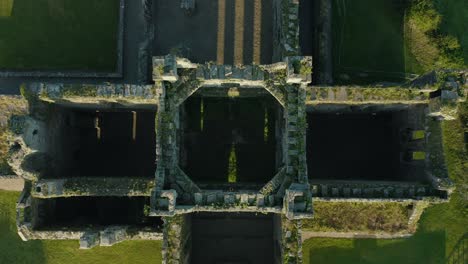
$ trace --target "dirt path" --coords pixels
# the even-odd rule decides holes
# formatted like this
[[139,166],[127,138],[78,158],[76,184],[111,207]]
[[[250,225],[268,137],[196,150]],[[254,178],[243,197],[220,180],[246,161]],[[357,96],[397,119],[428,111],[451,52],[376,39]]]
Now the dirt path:
[[23,189],[24,181],[22,178],[15,176],[0,176],[0,190],[13,191],[22,191]]
[[253,61],[256,65],[261,63],[261,44],[262,38],[261,40],[262,22],[262,0],[254,0],[254,16],[253,43]]
[[244,64],[243,63],[244,41],[244,31],[245,9],[245,0],[235,0],[235,19],[234,42],[234,65]]
[[217,42],[217,64],[224,64],[225,41],[226,11],[226,0],[218,0],[218,21]]

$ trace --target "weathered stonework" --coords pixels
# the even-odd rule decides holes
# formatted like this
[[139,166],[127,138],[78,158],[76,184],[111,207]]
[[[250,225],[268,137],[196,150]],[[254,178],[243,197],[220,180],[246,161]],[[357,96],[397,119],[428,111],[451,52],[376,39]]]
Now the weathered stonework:
[[[27,180],[17,206],[17,222],[18,232],[22,239],[79,239],[80,248],[87,249],[97,246],[110,246],[125,240],[163,240],[163,263],[190,263],[192,248],[192,215],[202,212],[230,214],[243,213],[273,215],[273,240],[279,247],[274,249],[275,263],[302,263],[302,219],[313,218],[313,201],[384,202],[415,203],[409,222],[409,233],[414,232],[424,208],[430,204],[447,201],[453,188],[448,178],[442,145],[438,120],[454,118],[456,111],[453,104],[466,98],[467,73],[461,72],[434,72],[407,85],[393,87],[312,86],[312,57],[300,57],[299,36],[299,0],[273,0],[274,18],[273,65],[218,65],[214,63],[197,64],[174,55],[152,57],[150,49],[153,41],[152,2],[144,0],[144,28],[146,39],[139,48],[138,55],[141,61],[138,70],[138,79],[143,84],[125,84],[107,83],[92,85],[83,84],[37,83],[22,87],[22,94],[29,102],[31,113],[27,116],[13,118],[9,126],[17,137],[11,146],[9,163],[14,172]],[[281,120],[275,129],[279,131],[276,174],[261,186],[241,183],[235,186],[227,184],[213,184],[216,188],[197,183],[179,166],[183,149],[181,134],[183,119],[180,108],[188,98],[195,95],[217,98],[256,98],[268,94],[277,100]],[[342,181],[319,181],[309,179],[306,148],[308,124],[306,115],[310,112],[339,113],[393,111],[408,111],[406,132],[401,134],[418,132],[423,134],[403,147],[405,153],[423,153],[419,160],[412,159],[406,162],[426,166],[424,182]],[[65,175],[51,176],[50,169],[57,166],[60,154],[50,150],[57,135],[50,124],[63,125],[73,123],[65,118],[51,118],[54,106],[96,113],[108,111],[125,111],[133,114],[133,130],[136,130],[136,110],[150,111],[154,122],[150,129],[154,136],[155,170],[148,178],[133,176],[129,178],[90,175],[71,176]],[[114,198],[141,199],[142,222],[125,225],[120,224],[84,225],[74,228],[64,226],[54,227],[46,225],[47,217],[54,218],[56,202],[63,198],[84,200]],[[320,14],[323,27],[319,37],[319,55],[325,59],[324,72],[318,74],[319,82],[326,86],[331,83],[330,40],[327,35],[331,25],[330,1],[322,1]],[[91,131],[100,140],[99,118],[95,118]],[[411,111],[415,106],[424,108],[423,114],[419,115]],[[184,1],[183,8],[192,8],[192,2]],[[333,237],[337,234],[326,232],[318,235]]]

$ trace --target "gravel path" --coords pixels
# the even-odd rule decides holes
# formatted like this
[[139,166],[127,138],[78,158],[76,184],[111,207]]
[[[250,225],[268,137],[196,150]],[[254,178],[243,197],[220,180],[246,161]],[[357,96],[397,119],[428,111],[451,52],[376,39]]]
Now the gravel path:
[[24,181],[22,178],[15,176],[0,176],[0,190],[13,191],[23,191]]

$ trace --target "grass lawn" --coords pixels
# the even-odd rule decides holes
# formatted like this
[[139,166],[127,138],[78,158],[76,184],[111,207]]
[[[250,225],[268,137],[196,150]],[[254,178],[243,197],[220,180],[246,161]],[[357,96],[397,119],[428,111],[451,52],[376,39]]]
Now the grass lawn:
[[436,68],[465,68],[468,64],[468,28],[466,27],[468,19],[468,2],[464,0],[445,1],[441,0],[415,0],[411,1],[399,0],[333,0],[333,57],[335,81],[341,83],[367,84],[376,82],[389,81],[401,82],[410,74],[421,74]]
[[466,150],[463,143],[463,131],[466,127],[466,121],[468,117],[468,104],[464,103],[461,107],[463,115],[460,119],[465,121],[465,128],[461,120],[445,121],[442,124],[443,138],[447,164],[449,169],[450,176],[459,187],[457,192],[453,195],[449,203],[436,205],[428,208],[422,216],[418,230],[413,237],[406,239],[383,240],[371,239],[321,239],[315,238],[305,241],[303,249],[304,255],[304,263],[312,263],[316,264],[325,263],[329,264],[336,263],[411,263],[419,264],[436,263],[445,263],[444,260],[450,255],[459,239],[468,231],[468,205],[466,189],[462,190],[461,186],[468,184],[468,162]]
[[333,0],[333,39],[334,69],[336,74],[345,73],[350,73],[365,72],[373,76],[381,81],[385,81],[385,78],[393,79],[405,72],[403,23],[404,21],[404,6],[395,4],[398,1],[378,0]]
[[314,211],[314,218],[303,220],[302,223],[303,230],[307,230],[319,232],[355,232],[359,231],[364,232],[387,232],[391,233],[406,232],[408,228],[409,214],[409,204],[393,203],[360,203],[338,202],[321,202],[317,201],[313,203]]
[[15,192],[0,191],[0,263],[23,264],[57,264],[80,263],[87,264],[91,263],[95,264],[144,263],[161,263],[161,241],[129,241],[123,242],[111,247],[96,247],[90,250],[78,250],[79,245],[77,241],[33,241],[23,242],[16,233],[15,218],[15,206],[19,193]]
[[443,16],[441,27],[441,31],[446,34],[454,36],[458,39],[460,44],[462,48],[462,52],[464,60],[464,65],[467,66],[468,64],[468,26],[467,28],[468,20],[468,1],[464,0],[452,0],[450,1],[436,0],[436,5],[438,10]]
[[115,71],[117,59],[117,28],[119,17],[119,0],[10,0],[0,0],[0,69],[30,70],[34,69],[51,70],[55,69],[66,70],[72,70]]

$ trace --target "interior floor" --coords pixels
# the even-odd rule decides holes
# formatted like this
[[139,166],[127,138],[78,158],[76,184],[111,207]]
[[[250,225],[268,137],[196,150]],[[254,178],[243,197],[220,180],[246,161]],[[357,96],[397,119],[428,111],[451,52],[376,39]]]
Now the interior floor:
[[399,127],[394,125],[394,116],[390,113],[364,114],[318,114],[308,113],[307,118],[308,125],[307,138],[307,149],[308,171],[310,179],[347,180],[371,180],[392,181],[404,180],[399,172],[400,160],[399,143]]
[[161,226],[162,222],[161,217],[145,217],[144,212],[145,204],[149,206],[149,198],[141,197],[75,197],[71,198],[63,198],[49,199],[42,202],[39,213],[44,219],[43,227],[65,226],[68,227],[90,226],[124,225]]
[[239,263],[246,264],[269,264],[274,263],[274,227],[272,215],[237,213],[226,214],[218,213],[200,213],[192,215],[192,243],[191,264]]
[[132,111],[128,110],[102,111],[76,111],[72,109],[65,109],[51,121],[51,126],[55,126],[58,134],[55,138],[51,138],[54,158],[58,165],[53,177],[154,177],[156,156],[155,151],[156,144],[155,135],[155,111]]
[[187,58],[196,63],[202,63],[213,61],[219,64],[250,64],[254,62],[258,64],[268,64],[272,62],[273,14],[272,0],[197,0],[194,10],[185,10],[181,8],[180,1],[168,1],[156,0],[154,6],[155,40],[153,50],[154,55],[159,56],[165,55],[170,53]]
[[195,182],[206,183],[265,183],[273,177],[276,171],[276,152],[279,133],[277,133],[277,118],[278,104],[274,99],[244,98],[239,99],[190,97],[184,104],[182,110],[184,117],[183,140],[181,150],[181,166],[184,170]]

